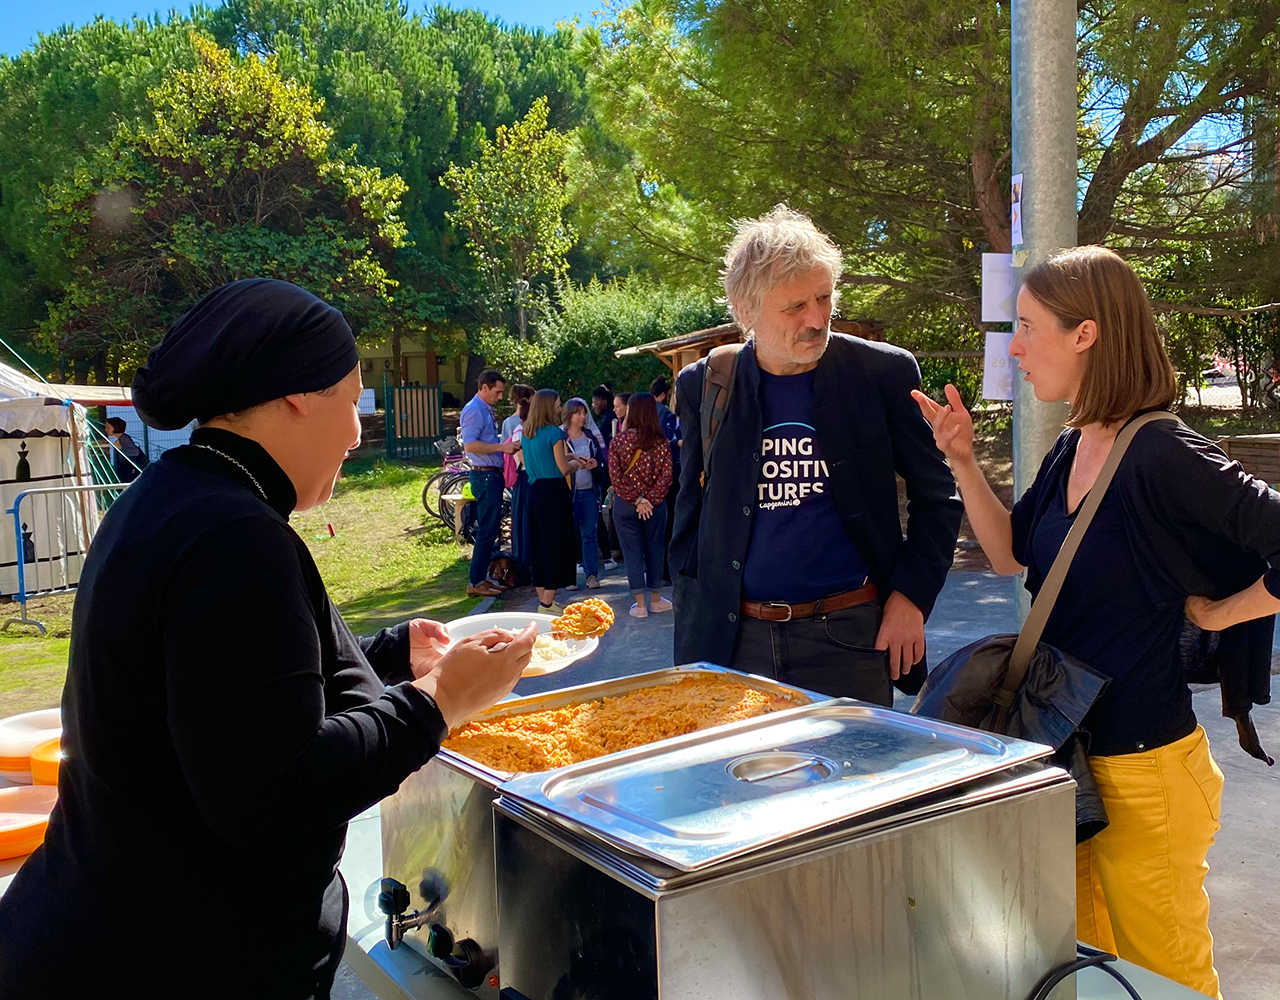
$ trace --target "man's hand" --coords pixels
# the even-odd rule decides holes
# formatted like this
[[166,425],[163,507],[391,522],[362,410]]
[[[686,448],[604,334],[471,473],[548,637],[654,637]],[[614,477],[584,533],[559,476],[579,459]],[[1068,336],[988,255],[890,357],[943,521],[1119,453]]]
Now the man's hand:
[[887,598],[883,611],[882,621],[875,643],[875,649],[887,650],[890,678],[895,680],[909,672],[912,666],[924,656],[924,627],[923,614],[910,599],[895,591]]
[[501,443],[498,447],[498,451],[507,455],[514,455],[520,448],[520,443],[514,440],[510,440]]
[[414,679],[424,677],[438,662],[442,653],[432,640],[438,641],[441,647],[448,646],[450,639],[445,627],[437,621],[424,619],[413,619],[408,623],[410,645],[409,654],[410,666]]

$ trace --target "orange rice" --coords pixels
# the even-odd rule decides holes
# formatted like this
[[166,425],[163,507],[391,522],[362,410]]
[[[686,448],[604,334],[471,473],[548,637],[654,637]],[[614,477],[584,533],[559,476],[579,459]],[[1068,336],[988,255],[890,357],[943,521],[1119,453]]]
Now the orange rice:
[[616,696],[561,707],[469,723],[452,733],[443,746],[480,764],[499,771],[518,772],[544,771],[722,724],[754,717],[808,703],[807,699],[764,692],[738,682],[717,677],[695,676],[673,683],[647,687]]

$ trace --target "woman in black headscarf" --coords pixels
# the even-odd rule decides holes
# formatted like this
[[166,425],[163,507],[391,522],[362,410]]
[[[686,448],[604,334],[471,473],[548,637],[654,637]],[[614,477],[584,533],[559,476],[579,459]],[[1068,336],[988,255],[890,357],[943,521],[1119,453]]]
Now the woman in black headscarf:
[[58,799],[43,846],[25,863],[0,903],[0,997],[64,998],[113,983],[138,996],[327,997],[345,941],[347,892],[337,871],[348,819],[388,794],[435,753],[450,727],[509,693],[529,658],[534,634],[486,633],[439,654],[430,640],[444,636],[439,623],[417,620],[356,640],[333,608],[309,551],[288,523],[289,514],[327,501],[344,455],[358,443],[360,379],[353,334],[338,310],[293,284],[257,279],[231,283],[209,294],[171,328],[134,380],[134,405],[148,425],[169,430],[199,420],[189,445],[169,451],[126,490],[105,517],[87,558],[74,608]]

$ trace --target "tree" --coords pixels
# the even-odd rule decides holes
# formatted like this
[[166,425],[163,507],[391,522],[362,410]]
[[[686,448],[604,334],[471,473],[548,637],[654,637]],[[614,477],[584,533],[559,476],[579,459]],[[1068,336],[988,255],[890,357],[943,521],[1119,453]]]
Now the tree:
[[[35,328],[47,315],[46,301],[58,297],[70,277],[70,263],[56,234],[47,228],[49,192],[70,178],[80,162],[113,137],[121,123],[135,120],[148,108],[147,90],[159,84],[170,71],[196,65],[190,20],[172,13],[167,21],[137,19],[126,25],[100,19],[76,29],[65,28],[43,36],[33,48],[14,57],[0,56],[0,335],[30,351]],[[84,381],[83,367],[75,376]]]
[[[445,217],[455,200],[439,180],[451,163],[470,163],[477,157],[479,140],[526,114],[537,97],[547,98],[549,123],[562,130],[572,129],[586,112],[583,72],[574,62],[572,30],[543,31],[504,25],[480,11],[434,6],[422,15],[411,15],[401,0],[230,0],[209,15],[208,24],[216,40],[237,52],[279,56],[281,74],[307,83],[326,102],[322,114],[342,145],[354,145],[360,160],[401,176],[407,185],[401,212],[408,231],[407,243],[396,255],[391,274],[399,283],[399,299],[416,294],[420,314],[405,330],[428,342],[452,335],[462,325],[474,332],[492,322],[486,286],[460,236]],[[393,366],[398,372],[400,326],[391,335]]]
[[[843,246],[848,256],[845,284],[848,307],[904,324],[922,308],[958,311],[979,327],[979,252],[1009,250],[1010,25],[1008,4],[989,0],[887,0],[815,6],[796,0],[642,0],[583,33],[581,49],[601,140],[586,150],[587,168],[574,173],[593,208],[628,232],[611,245],[671,273],[712,275],[731,218],[757,214],[779,200],[806,211]],[[1198,167],[1216,190],[1236,189],[1262,134],[1254,124],[1275,122],[1279,4],[1273,0],[1242,0],[1226,9],[1206,0],[1110,0],[1081,3],[1081,240],[1109,242],[1148,258],[1177,256],[1177,238],[1213,240],[1219,261],[1244,261],[1244,242],[1261,231],[1217,229],[1217,207],[1202,186],[1167,183],[1177,172]],[[1203,286],[1194,302],[1164,302],[1167,308],[1213,307],[1217,289]],[[1202,143],[1196,137],[1212,122],[1221,124],[1222,141]],[[1237,154],[1238,164],[1224,173],[1214,165]]]
[[[561,277],[566,269],[566,256],[576,237],[563,215],[569,200],[565,156],[569,136],[547,125],[548,103],[539,97],[524,118],[510,126],[498,126],[494,139],[479,137],[476,161],[467,166],[453,164],[440,181],[456,196],[456,207],[446,214],[450,221],[467,234],[467,246],[486,281],[495,306],[512,300],[522,315],[533,281]],[[527,335],[522,318],[519,324],[521,340]]]
[[71,277],[41,327],[46,343],[65,353],[93,357],[102,381],[108,370],[135,365],[168,324],[207,290],[229,280],[261,274],[301,283],[341,308],[359,334],[374,336],[385,332],[394,315],[393,284],[386,267],[406,235],[396,212],[405,184],[333,146],[333,131],[319,119],[322,106],[303,85],[281,79],[274,58],[236,58],[206,39],[195,38],[196,67],[176,71],[147,93],[151,111],[141,123],[121,123],[112,138],[78,165],[71,179],[57,185],[50,200],[50,233],[65,246]]

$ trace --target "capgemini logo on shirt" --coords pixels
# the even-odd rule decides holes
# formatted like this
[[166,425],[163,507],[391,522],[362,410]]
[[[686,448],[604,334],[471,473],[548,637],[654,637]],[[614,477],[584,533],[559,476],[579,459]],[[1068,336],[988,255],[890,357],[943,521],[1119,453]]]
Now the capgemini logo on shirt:
[[771,510],[783,507],[799,507],[805,498],[825,492],[829,472],[826,462],[821,458],[813,433],[813,428],[807,424],[787,423],[767,428],[762,440],[762,455],[761,476],[758,487],[759,510]]

